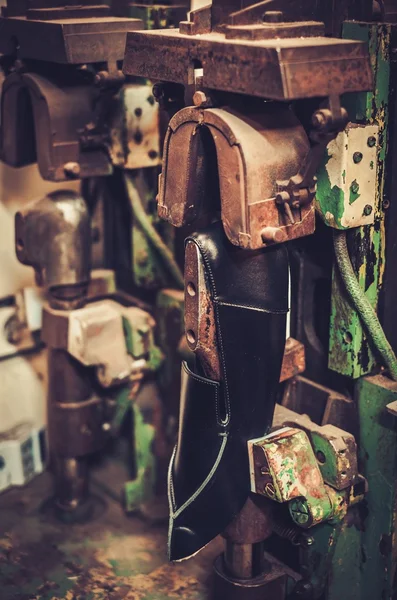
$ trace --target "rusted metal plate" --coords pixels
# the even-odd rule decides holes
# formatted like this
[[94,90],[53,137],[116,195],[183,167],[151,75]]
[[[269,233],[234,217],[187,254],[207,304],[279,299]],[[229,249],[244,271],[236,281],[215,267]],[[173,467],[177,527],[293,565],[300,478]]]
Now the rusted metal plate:
[[[290,179],[299,171],[309,151],[309,142],[302,126],[287,108],[277,107],[261,108],[249,115],[226,108],[186,108],[176,113],[170,123],[164,145],[164,161],[159,190],[159,215],[175,226],[190,224],[215,208],[206,204],[213,181],[206,181],[206,165],[215,159],[202,142],[201,137],[206,131],[212,136],[216,150],[216,160],[218,165],[222,220],[226,235],[233,244],[249,249],[257,249],[273,243],[308,235],[314,231],[314,207],[310,204],[295,210],[295,222],[291,223],[276,203],[277,181]],[[274,127],[276,121],[280,126]]]
[[123,73],[183,84],[193,83],[194,64],[200,64],[203,69],[203,85],[209,88],[280,100],[289,100],[366,90],[370,88],[372,81],[366,46],[359,42],[327,38],[298,38],[283,40],[228,40],[222,33],[208,33],[197,36],[182,35],[178,30],[156,31],[141,33],[129,32]]
[[298,427],[306,432],[312,445],[324,482],[339,490],[344,489],[354,484],[358,477],[357,454],[357,446],[353,434],[330,424],[320,426],[315,423],[306,415],[299,414],[280,405],[276,405],[273,426],[282,427]]
[[127,31],[145,28],[142,20],[111,17],[98,17],[94,19],[75,18],[62,21],[40,21],[28,20],[24,17],[16,17],[6,18],[2,17],[0,21],[0,52],[4,54],[13,54],[15,50],[15,43],[18,42],[18,56],[22,59],[42,60],[65,64],[77,64],[106,62],[110,60],[122,60],[124,56]]
[[[97,131],[94,123],[96,116],[93,106],[98,102],[99,94],[93,83],[81,78],[81,73],[77,74],[73,85],[66,86],[57,73],[45,76],[35,73],[21,73],[13,72],[6,78],[2,88],[1,106],[2,116],[2,160],[10,166],[19,167],[37,162],[42,177],[47,180],[57,181],[72,180],[81,177],[111,175],[112,168],[104,141],[108,139],[103,128]],[[91,143],[96,132],[95,144]],[[84,136],[85,145],[81,144]]]
[[280,382],[285,381],[305,371],[305,349],[302,343],[290,337],[287,339],[285,348],[280,377]]
[[221,370],[219,353],[216,335],[216,321],[214,304],[205,274],[203,260],[196,244],[190,241],[186,244],[185,259],[185,329],[187,342],[190,350],[194,351],[199,360],[205,374],[209,378],[218,382],[221,378]]
[[306,433],[298,428],[284,427],[260,439],[250,440],[248,444],[251,484],[251,491],[281,503],[288,503],[291,516],[296,523],[303,527],[309,527],[329,519],[334,513],[335,502],[334,497],[336,493],[325,485],[315,456]]

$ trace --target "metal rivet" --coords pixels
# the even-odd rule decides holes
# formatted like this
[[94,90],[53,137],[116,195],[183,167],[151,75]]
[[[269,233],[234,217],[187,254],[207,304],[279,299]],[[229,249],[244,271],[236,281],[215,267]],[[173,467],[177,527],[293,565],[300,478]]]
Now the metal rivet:
[[64,171],[67,176],[74,177],[79,177],[80,173],[80,165],[76,162],[69,162],[64,165]]
[[367,145],[370,147],[374,147],[376,144],[376,138],[374,136],[370,136],[367,141]]
[[343,336],[345,343],[351,343],[353,339],[353,338],[352,334],[348,331],[346,331]]
[[385,210],[387,210],[390,206],[390,200],[386,199],[385,199],[382,204],[382,208]]
[[357,181],[353,181],[350,187],[351,192],[354,193],[358,193],[359,189],[359,183],[358,185]]
[[353,160],[356,164],[360,162],[363,158],[363,154],[360,152],[355,152],[353,155]]
[[[164,85],[159,83],[155,83],[152,89],[153,95],[156,100],[159,100],[163,98],[165,94],[164,89]],[[148,97],[148,101],[151,103],[149,99]]]
[[372,213],[372,209],[373,210],[371,205],[365,205],[364,209],[363,210],[363,214],[364,216],[368,216]]

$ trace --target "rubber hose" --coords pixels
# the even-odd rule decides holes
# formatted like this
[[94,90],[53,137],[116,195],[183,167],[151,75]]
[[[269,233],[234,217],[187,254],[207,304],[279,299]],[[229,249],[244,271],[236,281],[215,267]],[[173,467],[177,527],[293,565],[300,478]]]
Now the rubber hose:
[[134,184],[130,174],[126,171],[125,176],[126,187],[134,217],[144,233],[152,245],[157,251],[161,257],[168,271],[173,278],[178,288],[184,289],[184,277],[172,253],[152,224],[146,213],[139,194]]
[[382,359],[389,372],[389,374],[393,380],[397,381],[397,358],[390,344],[387,339],[374,309],[360,286],[353,268],[348,251],[346,231],[334,230],[333,235],[334,247],[335,255],[339,271],[347,292],[366,330],[369,337]]

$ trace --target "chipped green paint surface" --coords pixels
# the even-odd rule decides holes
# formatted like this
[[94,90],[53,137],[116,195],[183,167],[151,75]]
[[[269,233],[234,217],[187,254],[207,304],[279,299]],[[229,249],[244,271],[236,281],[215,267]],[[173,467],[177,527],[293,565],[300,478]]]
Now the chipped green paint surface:
[[[338,229],[348,229],[358,226],[372,224],[374,219],[374,206],[376,191],[376,169],[371,169],[371,165],[377,164],[377,155],[378,127],[375,123],[366,125],[349,123],[347,127],[333,140],[327,146],[323,163],[317,173],[317,190],[315,203],[317,211],[326,225]],[[375,145],[368,144],[369,139],[375,139]]]
[[294,522],[303,527],[308,527],[326,520],[332,517],[334,513],[334,505],[324,484],[319,467],[307,434],[302,430],[287,427],[267,436],[260,441],[253,443],[255,454],[260,447],[263,454],[263,465],[261,473],[268,476],[269,482],[264,484],[263,494],[271,499],[281,503],[288,502],[290,514]]
[[[132,214],[131,248],[132,252],[132,268],[134,281],[137,286],[146,290],[155,290],[166,287],[174,283],[169,274],[169,270],[164,267],[164,259],[147,236]],[[157,187],[158,169],[154,167],[149,169],[143,169],[133,180],[148,219],[167,246],[173,251],[174,245],[175,229],[168,223],[160,219],[157,212],[156,191]]]
[[[332,570],[332,564],[335,564],[335,552],[343,525],[339,523],[335,525],[327,523],[322,523],[309,532],[314,539],[314,543],[308,546],[303,546],[300,550],[300,571],[305,581],[310,582],[313,592],[313,598],[319,598],[329,584],[329,575]],[[349,590],[349,600],[354,600],[350,595],[350,586],[345,588],[344,593],[337,599],[340,600],[346,598],[346,591]],[[327,594],[327,600],[329,599]]]
[[397,399],[397,384],[380,375],[360,379],[356,385],[356,401],[358,408],[360,431],[360,471],[368,479],[368,493],[366,497],[367,515],[365,519],[362,534],[361,548],[363,559],[360,600],[372,600],[376,598],[392,598],[397,591],[395,578],[396,572],[396,529],[397,441],[396,419],[387,412],[386,405]]
[[397,420],[387,412],[386,406],[397,399],[397,383],[381,375],[362,377],[355,385],[355,402],[358,413],[359,439],[359,472],[367,479],[368,487],[364,502],[351,507],[340,527],[333,528],[331,524],[322,524],[309,530],[315,541],[310,547],[301,549],[300,554],[301,571],[305,579],[311,582],[315,591],[314,597],[318,598],[326,585],[326,600],[391,600],[397,596],[397,546],[396,542],[397,520]]
[[163,289],[158,293],[156,303],[157,339],[165,358],[163,363],[159,372],[159,383],[166,407],[167,413],[172,415],[177,416],[179,412],[179,399],[181,363],[181,355],[179,349],[181,339],[184,338],[184,292],[180,290],[170,289]]
[[[386,406],[397,399],[397,384],[382,375],[361,378],[355,385],[355,402],[358,410],[359,430],[359,470],[368,482],[368,490],[364,502],[350,508],[342,525],[341,533],[338,537],[327,583],[327,600],[340,600],[346,597],[346,589],[350,600],[389,600],[396,597],[396,564],[397,560],[395,539],[397,522],[396,516],[397,496],[397,420],[387,412]],[[321,546],[317,544],[316,534],[320,527],[310,531],[316,542],[313,546],[313,552],[319,550],[318,561],[322,560]]]
[[[129,382],[121,388],[116,397],[116,410],[112,422],[112,428],[115,432],[119,430],[127,413],[132,409],[133,415],[133,429],[131,437],[134,446],[133,451],[135,463],[135,478],[124,483],[125,507],[128,512],[137,510],[141,504],[148,501],[152,498],[155,485],[156,467],[153,445],[156,431],[153,425],[145,422],[142,412],[136,402],[136,396],[139,391],[140,387],[133,382]],[[146,356],[148,369],[154,372],[158,371],[164,359],[163,352],[154,344],[153,329],[154,322],[151,316],[147,314],[147,319],[144,311],[136,311],[140,318],[135,323],[123,316],[123,325],[127,348],[130,355],[136,358]]]
[[[379,126],[378,161],[374,220],[374,225],[359,227],[351,231],[349,241],[351,257],[361,286],[373,306],[376,307],[383,277],[385,245],[382,203],[384,199],[385,179],[385,162],[388,138],[388,109],[390,65],[389,48],[392,25],[345,23],[343,34],[345,38],[366,41],[369,45],[372,69],[374,74],[374,92],[359,94],[347,98],[345,103],[352,119]],[[337,372],[355,379],[369,373],[375,365],[375,358],[366,338],[359,318],[346,295],[343,284],[334,268],[332,287],[332,298],[330,323],[329,368]]]
[[153,452],[153,445],[155,434],[155,429],[153,425],[145,423],[140,409],[134,403],[133,408],[134,434],[134,446],[136,479],[126,482],[125,487],[125,503],[126,511],[129,512],[136,510],[144,503],[149,501],[153,495],[156,477],[155,466],[155,458]]

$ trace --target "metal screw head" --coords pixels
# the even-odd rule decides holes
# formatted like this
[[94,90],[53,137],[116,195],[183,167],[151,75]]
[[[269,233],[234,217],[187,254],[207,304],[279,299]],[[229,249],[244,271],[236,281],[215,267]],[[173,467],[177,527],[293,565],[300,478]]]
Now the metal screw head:
[[195,106],[200,106],[207,102],[207,98],[206,94],[202,91],[196,91],[193,96],[193,102]]
[[367,145],[370,147],[374,147],[376,144],[376,138],[374,136],[370,136],[367,141]]
[[365,205],[364,209],[363,210],[363,214],[364,216],[368,216],[372,213],[372,209],[373,210],[371,205]]
[[313,545],[314,545],[315,541],[314,537],[309,535],[303,534],[299,539],[300,545],[304,547],[309,547]]
[[350,187],[351,192],[354,193],[358,193],[359,189],[359,183],[358,185],[357,181],[353,181]]
[[295,499],[297,500],[292,500],[289,504],[289,511],[293,521],[299,525],[303,525],[309,522],[309,512],[307,504],[305,500]]
[[387,210],[390,206],[390,200],[386,199],[385,199],[382,204],[382,208],[385,210]]
[[264,488],[264,493],[270,498],[274,498],[275,494],[276,494],[274,485],[270,482],[266,484]]
[[312,119],[312,126],[319,130],[323,130],[327,128],[331,124],[332,120],[332,112],[328,109],[319,109],[313,114]]
[[276,227],[265,227],[261,232],[262,241],[265,243],[281,243],[287,239],[285,232],[281,229]]
[[360,163],[363,158],[363,154],[360,152],[355,152],[353,155],[353,160],[356,164]]
[[164,88],[163,84],[159,83],[157,83],[153,85],[152,91],[154,98],[158,101],[164,97]]
[[64,165],[64,171],[67,176],[76,178],[79,177],[80,173],[80,165],[76,162],[69,162]]

